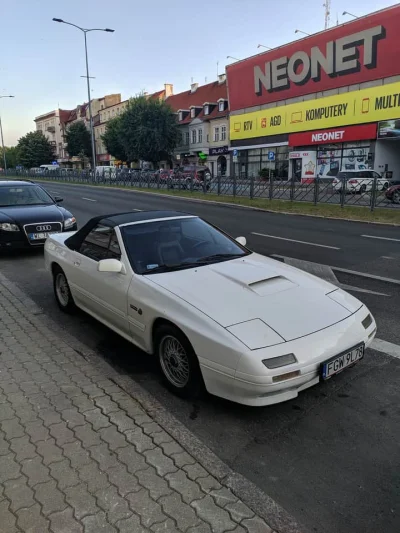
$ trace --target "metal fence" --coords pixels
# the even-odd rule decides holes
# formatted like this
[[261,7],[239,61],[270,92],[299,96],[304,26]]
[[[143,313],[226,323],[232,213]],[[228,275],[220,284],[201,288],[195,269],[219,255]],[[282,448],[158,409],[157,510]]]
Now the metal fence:
[[345,206],[359,206],[368,207],[373,211],[376,207],[393,208],[400,208],[400,193],[389,199],[386,193],[391,183],[382,179],[358,179],[356,185],[345,179],[316,179],[307,183],[301,183],[295,179],[287,180],[272,177],[264,179],[257,177],[246,178],[219,176],[214,178],[208,177],[201,179],[196,173],[174,174],[167,172],[144,171],[125,169],[116,169],[108,170],[109,166],[105,172],[93,172],[89,170],[80,170],[60,169],[42,172],[20,171],[10,170],[5,173],[1,172],[0,177],[12,177],[22,179],[58,181],[68,183],[75,183],[95,185],[111,185],[130,188],[196,192],[206,195],[219,195],[255,199],[282,200],[294,202],[307,202],[315,205],[324,203]]

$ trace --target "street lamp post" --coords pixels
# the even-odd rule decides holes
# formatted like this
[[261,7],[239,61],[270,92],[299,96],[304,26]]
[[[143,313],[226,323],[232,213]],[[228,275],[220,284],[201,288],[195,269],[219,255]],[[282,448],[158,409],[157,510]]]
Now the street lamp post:
[[232,56],[229,56],[228,54],[227,59],[232,59],[236,61],[240,61],[241,60]]
[[87,87],[88,95],[89,116],[90,126],[91,139],[92,157],[92,165],[94,170],[96,166],[96,158],[95,145],[94,130],[92,112],[91,101],[90,86],[90,82],[88,61],[87,40],[87,33],[93,31],[115,32],[114,30],[109,28],[99,29],[101,28],[96,28],[88,29],[80,27],[72,23],[70,23],[58,18],[51,19],[56,22],[63,23],[74,27],[78,29],[84,33],[85,52],[86,68]]
[[344,11],[342,14],[342,16],[348,15],[351,16],[356,19],[357,18],[358,18],[357,16],[347,11]]
[[272,48],[264,45],[262,44],[258,44],[257,48],[261,48],[261,47],[266,49],[268,50],[272,50]]
[[298,29],[297,30],[296,28],[295,33],[301,33],[307,36],[308,36],[312,35],[308,33]]
[[[2,148],[3,154],[4,168],[5,173],[7,170],[7,165],[5,149],[4,142],[2,125],[1,116],[0,117],[0,129]],[[0,98],[14,98],[14,96],[12,95],[0,95]]]

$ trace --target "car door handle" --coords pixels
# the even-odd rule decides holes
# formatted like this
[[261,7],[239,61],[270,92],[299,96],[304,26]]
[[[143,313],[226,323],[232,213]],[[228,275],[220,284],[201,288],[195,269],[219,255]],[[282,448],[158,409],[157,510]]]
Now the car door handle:
[[74,263],[74,266],[80,266],[81,262],[80,264],[80,261],[74,261],[73,265]]

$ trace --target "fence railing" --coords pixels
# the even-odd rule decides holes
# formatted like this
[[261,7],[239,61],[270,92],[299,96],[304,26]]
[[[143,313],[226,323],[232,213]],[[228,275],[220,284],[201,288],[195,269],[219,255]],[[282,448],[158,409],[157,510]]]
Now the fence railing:
[[104,172],[93,172],[89,170],[80,170],[60,169],[41,172],[35,172],[20,170],[12,170],[0,172],[2,178],[11,177],[21,179],[58,181],[68,183],[75,183],[95,185],[111,185],[130,188],[165,189],[176,191],[185,191],[201,193],[205,195],[220,195],[253,199],[284,200],[294,202],[309,202],[315,205],[324,203],[345,206],[359,206],[368,207],[373,211],[376,207],[395,208],[400,208],[400,192],[391,196],[387,191],[392,184],[387,180],[378,178],[371,179],[365,178],[354,180],[342,178],[310,180],[306,183],[301,183],[295,179],[285,180],[272,177],[268,179],[252,177],[248,178],[220,176],[213,178],[208,176],[204,177],[195,173],[175,173],[118,169],[106,167]]

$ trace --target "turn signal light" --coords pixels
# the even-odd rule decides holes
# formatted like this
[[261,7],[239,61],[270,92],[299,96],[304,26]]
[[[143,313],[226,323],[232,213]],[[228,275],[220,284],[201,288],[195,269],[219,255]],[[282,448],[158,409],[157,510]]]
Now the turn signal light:
[[289,353],[291,354],[287,354],[280,356],[268,359],[266,359],[262,361],[265,366],[270,369],[273,369],[285,366],[296,363],[298,361],[293,353]]
[[276,376],[273,377],[272,380],[275,383],[285,381],[296,377],[300,375],[300,371],[298,370],[296,371],[291,372],[284,374],[283,374]]

